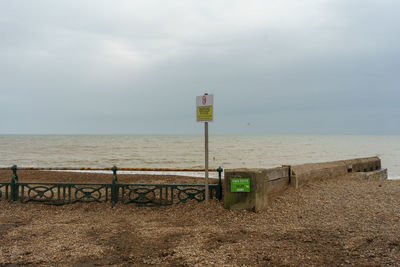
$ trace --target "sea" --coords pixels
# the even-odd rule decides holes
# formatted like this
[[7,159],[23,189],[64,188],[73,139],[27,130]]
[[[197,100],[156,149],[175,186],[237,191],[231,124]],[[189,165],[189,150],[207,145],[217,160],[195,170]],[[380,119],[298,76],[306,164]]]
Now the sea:
[[[205,146],[204,136],[200,135],[0,135],[0,167],[9,167],[14,164],[20,167],[63,168],[108,168],[115,165],[124,168],[188,168],[192,169],[204,168]],[[339,160],[363,157],[379,156],[382,161],[382,167],[388,169],[390,179],[400,179],[400,135],[209,135],[209,168],[216,168],[220,166],[225,169],[232,168],[266,168],[289,165]]]

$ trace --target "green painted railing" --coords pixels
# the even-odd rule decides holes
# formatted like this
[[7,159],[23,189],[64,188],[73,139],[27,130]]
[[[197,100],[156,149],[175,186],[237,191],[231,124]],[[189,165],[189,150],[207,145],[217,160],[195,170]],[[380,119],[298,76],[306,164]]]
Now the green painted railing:
[[[205,200],[205,184],[118,184],[117,169],[115,165],[111,169],[113,173],[112,181],[110,184],[104,183],[64,183],[42,182],[19,182],[17,174],[17,165],[12,165],[11,170],[13,172],[10,183],[0,182],[0,200],[5,199],[11,202],[18,201],[23,203],[34,202],[39,202],[56,205],[70,204],[78,202],[106,202],[111,201],[112,207],[119,202],[125,204],[133,203],[137,205],[144,206],[160,205],[161,206],[184,203],[190,200],[201,202]],[[222,199],[222,181],[221,183],[223,169],[221,167],[217,169],[219,175],[218,184],[210,184],[209,189],[210,199]]]
[[7,200],[10,199],[11,195],[9,194],[11,194],[10,189],[10,183],[0,182],[0,201],[3,198]]

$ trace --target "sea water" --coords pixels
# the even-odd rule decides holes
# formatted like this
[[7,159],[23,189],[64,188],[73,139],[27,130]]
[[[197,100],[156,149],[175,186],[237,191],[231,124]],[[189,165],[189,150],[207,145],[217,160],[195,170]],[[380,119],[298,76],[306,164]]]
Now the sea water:
[[[132,168],[204,168],[204,136],[200,135],[0,135],[0,167],[9,167],[14,164],[20,167],[52,167],[75,168],[85,167],[98,168],[107,168],[113,166]],[[210,168],[216,168],[220,166],[224,168],[268,168],[277,166],[348,159],[362,157],[379,156],[382,161],[382,167],[388,168],[389,178],[400,178],[400,135],[209,135],[209,162]]]

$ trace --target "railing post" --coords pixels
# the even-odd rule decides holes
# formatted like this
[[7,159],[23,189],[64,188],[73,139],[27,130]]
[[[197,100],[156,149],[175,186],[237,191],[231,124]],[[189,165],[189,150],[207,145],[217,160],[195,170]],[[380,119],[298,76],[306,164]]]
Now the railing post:
[[118,167],[114,166],[110,169],[113,171],[113,176],[111,190],[111,196],[112,208],[114,208],[116,202],[118,202],[118,187],[117,172],[117,168]]
[[218,201],[219,200],[223,199],[222,198],[222,174],[223,170],[220,166],[217,170],[219,174],[218,179],[219,179],[218,182],[218,188],[216,193]]
[[11,192],[11,202],[17,201],[18,199],[18,181],[17,170],[17,166],[15,165],[14,164],[11,168],[11,169],[13,172],[11,180],[10,190]]

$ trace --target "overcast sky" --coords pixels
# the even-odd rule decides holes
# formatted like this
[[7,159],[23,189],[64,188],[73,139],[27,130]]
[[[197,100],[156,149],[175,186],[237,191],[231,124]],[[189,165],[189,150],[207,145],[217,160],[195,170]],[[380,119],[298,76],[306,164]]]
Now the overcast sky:
[[33,1],[1,0],[0,6],[0,134],[143,133],[203,133],[203,124],[195,122],[195,97],[206,92],[214,95],[215,120],[210,126],[211,133],[256,134],[400,134],[400,1],[370,0],[322,0],[198,1],[166,0],[154,1]]

